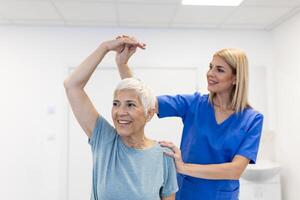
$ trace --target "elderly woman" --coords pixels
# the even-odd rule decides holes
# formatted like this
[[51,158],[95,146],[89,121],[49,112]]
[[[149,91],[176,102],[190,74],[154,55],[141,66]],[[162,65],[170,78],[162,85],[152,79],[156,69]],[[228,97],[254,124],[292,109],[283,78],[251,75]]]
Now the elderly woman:
[[87,135],[91,146],[93,157],[93,178],[91,200],[171,200],[175,198],[175,193],[178,189],[176,178],[176,174],[175,165],[173,159],[163,154],[165,150],[156,142],[146,137],[144,131],[146,123],[151,120],[155,112],[155,98],[148,87],[139,80],[131,78],[122,80],[115,90],[111,114],[113,119],[114,127],[107,122],[96,110],[91,101],[85,92],[84,87],[100,62],[109,51],[118,51],[116,59],[119,59],[120,53],[128,44],[132,48],[144,48],[145,45],[129,38],[120,38],[104,42],[85,60],[80,64],[64,82],[65,89],[74,114],[82,128]]

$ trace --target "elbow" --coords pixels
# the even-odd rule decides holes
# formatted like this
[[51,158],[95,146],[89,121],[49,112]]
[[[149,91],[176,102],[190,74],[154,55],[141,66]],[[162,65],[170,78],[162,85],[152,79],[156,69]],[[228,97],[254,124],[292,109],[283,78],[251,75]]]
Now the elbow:
[[81,81],[77,81],[72,79],[72,78],[69,77],[65,79],[63,83],[65,90],[76,89],[83,89],[85,85],[86,84]]
[[64,88],[67,89],[69,85],[68,80],[69,79],[65,79],[63,83]]
[[72,80],[71,82],[69,78],[66,78],[63,83],[63,85],[66,91],[67,90],[77,87],[76,86],[76,84],[72,83]]
[[63,85],[66,91],[70,89],[71,87],[72,89],[72,86],[68,78],[64,80]]
[[232,170],[231,177],[232,180],[239,180],[241,177],[244,170],[245,169],[242,169],[238,167],[236,168],[235,168]]
[[232,178],[232,180],[239,180],[242,174],[243,173],[238,172],[234,172],[236,173],[233,173]]

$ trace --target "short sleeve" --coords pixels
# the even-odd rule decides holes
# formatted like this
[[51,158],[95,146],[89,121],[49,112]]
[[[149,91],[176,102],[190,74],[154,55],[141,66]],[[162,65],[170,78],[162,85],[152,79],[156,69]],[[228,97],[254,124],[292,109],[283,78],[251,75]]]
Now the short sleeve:
[[113,140],[117,135],[115,128],[111,126],[111,125],[106,119],[101,116],[99,116],[96,121],[96,124],[91,137],[88,142],[91,146],[92,150],[92,152],[105,142],[109,142]]
[[175,165],[173,158],[172,158],[168,156],[164,155],[164,181],[160,196],[165,197],[172,195],[178,191],[177,176]]
[[250,126],[247,132],[247,135],[245,139],[241,145],[239,149],[237,154],[245,157],[249,159],[250,160],[250,164],[255,164],[258,152],[259,145],[260,141],[263,123],[263,115],[261,114],[257,114],[252,121]]
[[191,95],[174,95],[176,96],[166,95],[159,96],[157,97],[158,105],[158,117],[160,118],[167,117],[171,117],[171,116],[184,118],[191,105],[194,101],[196,97],[196,96],[200,95],[199,93],[195,93]]

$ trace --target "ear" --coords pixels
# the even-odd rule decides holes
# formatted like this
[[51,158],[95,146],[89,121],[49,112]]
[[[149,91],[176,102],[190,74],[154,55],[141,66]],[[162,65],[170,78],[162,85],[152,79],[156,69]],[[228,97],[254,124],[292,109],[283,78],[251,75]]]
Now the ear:
[[149,122],[153,117],[155,113],[155,109],[151,109],[147,112],[146,121],[147,122]]
[[236,81],[236,76],[234,76],[232,84],[235,85],[236,85],[237,79]]

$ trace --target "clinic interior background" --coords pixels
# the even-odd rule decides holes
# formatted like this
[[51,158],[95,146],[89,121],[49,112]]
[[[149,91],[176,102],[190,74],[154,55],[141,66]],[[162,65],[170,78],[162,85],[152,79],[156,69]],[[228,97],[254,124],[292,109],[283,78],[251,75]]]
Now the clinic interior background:
[[[247,52],[250,62],[250,67],[264,67],[266,71],[265,77],[261,77],[255,85],[259,86],[260,82],[266,86],[260,98],[266,101],[264,110],[266,124],[264,129],[259,159],[268,159],[281,163],[283,167],[281,172],[283,200],[299,200],[300,170],[299,148],[300,140],[299,128],[300,110],[300,90],[299,86],[300,64],[299,56],[300,48],[300,14],[297,14],[270,31],[257,30],[176,29],[151,29],[82,27],[36,26],[0,26],[0,82],[1,92],[0,107],[1,111],[0,120],[0,151],[1,155],[0,176],[0,199],[25,199],[66,200],[67,171],[66,160],[67,160],[68,104],[64,92],[63,81],[71,68],[77,65],[93,50],[103,41],[124,33],[135,36],[147,43],[147,50],[137,52],[130,63],[134,68],[145,67],[161,67],[170,69],[186,67],[206,68],[214,51],[224,47],[238,47]],[[115,67],[113,53],[102,62],[101,67]],[[205,79],[205,73],[199,73],[199,79]],[[181,82],[174,82],[174,87]],[[255,93],[255,88],[250,91]]]

